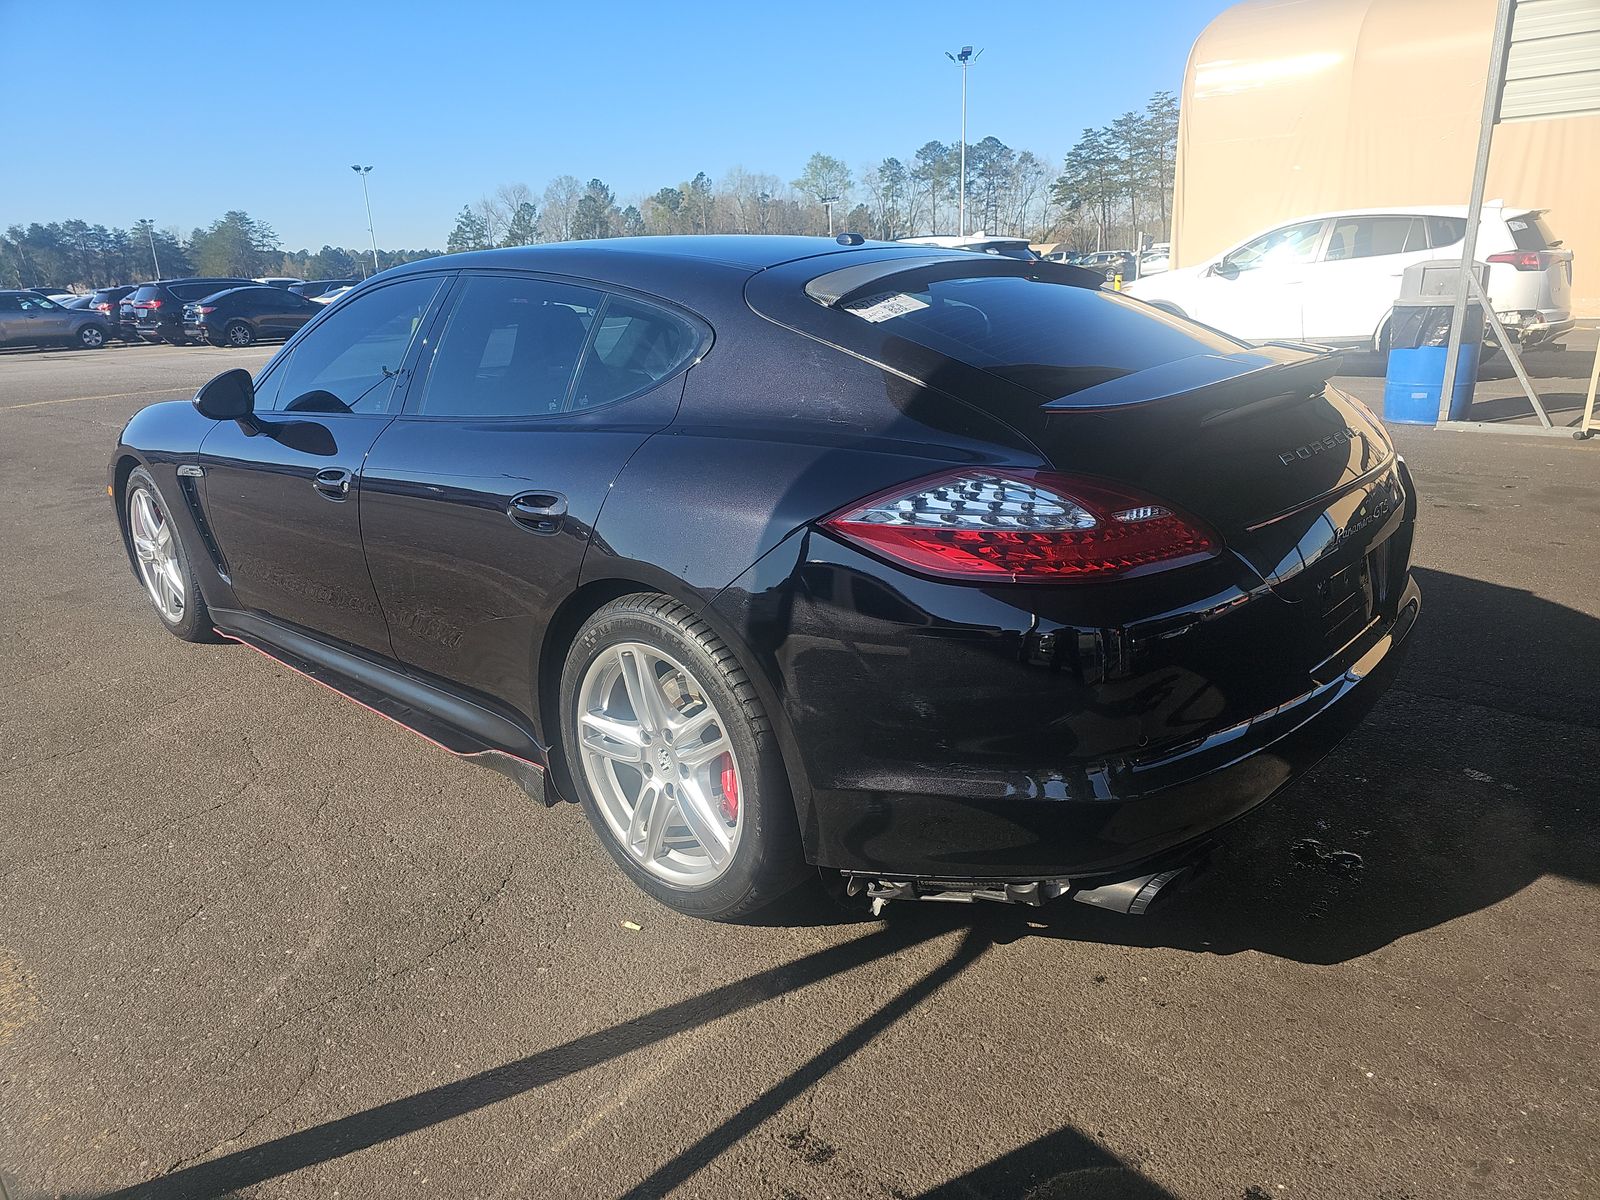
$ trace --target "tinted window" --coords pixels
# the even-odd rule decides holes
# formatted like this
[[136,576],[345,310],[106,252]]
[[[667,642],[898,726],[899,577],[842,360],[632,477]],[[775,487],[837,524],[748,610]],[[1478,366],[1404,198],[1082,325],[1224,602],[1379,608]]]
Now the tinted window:
[[900,287],[841,300],[837,307],[883,329],[1014,382],[1048,399],[1060,398],[1111,379],[1179,359],[1200,355],[1237,353],[1241,344],[1199,326],[1167,316],[1133,299],[1102,291],[1011,276],[940,279],[918,283],[919,272],[908,272],[894,280]]
[[394,388],[394,380],[439,283],[437,278],[421,277],[401,281],[375,290],[333,312],[294,348],[282,372],[277,391],[277,406],[285,410],[331,413],[388,411]]
[[563,410],[575,369],[601,301],[598,291],[528,278],[487,276],[466,276],[439,342],[417,411],[424,415],[474,417],[543,416]]
[[1460,242],[1464,239],[1467,222],[1464,218],[1430,216],[1425,219],[1430,247],[1449,247]]
[[28,294],[19,297],[21,307],[25,310],[37,310],[42,311],[57,310],[60,306],[46,298],[41,296]]
[[1338,261],[1398,254],[1427,248],[1421,218],[1397,216],[1361,216],[1335,219],[1324,256],[1325,261]]
[[1540,214],[1529,213],[1507,219],[1507,226],[1518,250],[1539,250],[1560,247],[1561,241],[1553,238],[1550,230]]
[[20,305],[17,297],[9,295],[0,295],[0,311],[9,312],[15,312],[20,310]]
[[677,370],[698,350],[702,335],[689,321],[665,310],[627,298],[612,296],[606,305],[572,398],[572,409],[592,408],[631,396],[654,386]]
[[1255,239],[1227,255],[1226,261],[1241,272],[1263,267],[1309,263],[1314,257],[1324,222],[1319,220],[1296,224],[1273,231]]

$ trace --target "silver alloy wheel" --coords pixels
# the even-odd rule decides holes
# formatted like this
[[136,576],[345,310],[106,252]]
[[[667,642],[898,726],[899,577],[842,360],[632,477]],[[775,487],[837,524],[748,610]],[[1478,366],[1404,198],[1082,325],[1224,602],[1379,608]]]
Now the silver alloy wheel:
[[587,669],[579,689],[577,725],[582,771],[608,829],[633,862],[661,881],[681,888],[701,888],[716,882],[733,862],[745,822],[742,777],[726,724],[697,679],[681,663],[657,648],[629,641],[608,647]]
[[248,347],[253,341],[253,335],[248,327],[242,324],[234,324],[227,329],[227,338],[230,344],[238,348]]
[[173,530],[157,496],[146,487],[138,486],[131,490],[128,501],[129,526],[141,577],[153,602],[166,620],[174,624],[182,620],[185,609],[185,587]]
[[98,348],[103,345],[105,339],[103,331],[97,325],[87,325],[80,332],[79,339],[81,344],[87,348]]

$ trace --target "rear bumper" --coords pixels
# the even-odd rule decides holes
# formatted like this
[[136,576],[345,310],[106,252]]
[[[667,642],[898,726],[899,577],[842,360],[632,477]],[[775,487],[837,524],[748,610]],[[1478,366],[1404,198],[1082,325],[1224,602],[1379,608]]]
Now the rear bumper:
[[1575,328],[1576,322],[1569,312],[1564,310],[1522,310],[1502,313],[1497,310],[1497,314],[1509,332],[1513,333],[1526,345],[1552,340]]
[[889,879],[903,878],[954,884],[1071,880],[1081,886],[1178,863],[1220,829],[1264,803],[1312,767],[1356,727],[1390,685],[1402,661],[1421,602],[1418,586],[1409,577],[1399,597],[1396,616],[1351,648],[1351,665],[1294,700],[1175,752],[1152,758],[1112,760],[1060,775],[1026,771],[963,772],[959,779],[930,777],[893,792],[833,789],[814,794],[818,865]]

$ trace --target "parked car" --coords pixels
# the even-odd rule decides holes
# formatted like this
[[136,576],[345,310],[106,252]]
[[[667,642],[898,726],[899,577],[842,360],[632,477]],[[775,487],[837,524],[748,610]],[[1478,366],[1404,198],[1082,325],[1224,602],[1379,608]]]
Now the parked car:
[[1120,250],[1094,252],[1084,255],[1072,264],[1099,273],[1108,281],[1120,274],[1127,281],[1132,281],[1136,276],[1137,257],[1130,251]]
[[191,340],[207,342],[216,346],[247,347],[259,341],[285,340],[321,311],[317,304],[271,285],[256,285],[225,290],[185,305],[183,312],[184,335]]
[[996,256],[878,243],[845,247],[801,237],[630,238],[470,253],[392,268],[316,316],[260,371],[219,374],[193,400],[147,406],[126,425],[107,477],[130,563],[165,627],[181,639],[242,641],[476,762],[500,767],[540,798],[577,800],[620,869],[663,904],[707,918],[752,912],[820,866],[877,900],[933,896],[1038,902],[1060,896],[1137,913],[1210,846],[1215,833],[1315,764],[1389,685],[1421,603],[1408,567],[1417,499],[1381,422],[1325,380],[1338,356],[1299,347],[1254,348],[1100,288],[1095,277]]
[[136,333],[146,341],[182,344],[186,341],[183,325],[183,305],[230,287],[253,286],[253,280],[223,277],[188,277],[141,284],[124,302],[131,313]]
[[354,278],[332,279],[310,281],[290,284],[288,290],[309,299],[315,299],[332,289],[352,287],[362,281]]
[[1037,260],[1040,256],[1031,248],[1028,239],[1020,237],[991,236],[983,233],[969,235],[931,235],[899,239],[899,244],[930,246],[1003,256],[1021,260]]
[[102,348],[110,334],[110,324],[103,315],[92,310],[72,310],[31,290],[0,291],[0,346],[66,344],[88,349]]
[[[1318,214],[1276,226],[1201,264],[1172,271],[1128,289],[1135,297],[1249,340],[1302,339],[1323,344],[1387,350],[1389,319],[1405,268],[1421,260],[1459,258],[1466,228],[1466,210],[1463,206],[1395,207]],[[1553,236],[1540,211],[1495,203],[1483,207],[1476,256],[1490,265],[1488,297],[1510,333],[1525,346],[1556,340],[1573,327],[1570,296],[1573,255]]]
[[1065,247],[1058,247],[1042,257],[1049,261],[1064,263],[1070,265],[1075,265],[1077,260],[1084,256]]
[[77,294],[69,290],[65,289],[46,287],[36,287],[22,290],[48,299],[55,303],[64,305],[75,299]]
[[287,289],[296,284],[302,284],[306,281],[293,277],[256,277],[253,282],[282,289]]
[[310,297],[310,302],[319,305],[328,305],[341,298],[352,290],[353,285],[342,285],[331,288],[314,297]]
[[124,313],[122,301],[136,292],[136,285],[120,285],[113,287],[99,289],[90,296],[89,307],[105,316],[110,325],[112,334],[121,340],[130,342],[139,340],[131,309]]
[[1138,277],[1143,278],[1150,275],[1163,273],[1170,269],[1170,243],[1160,242],[1149,246],[1140,254]]

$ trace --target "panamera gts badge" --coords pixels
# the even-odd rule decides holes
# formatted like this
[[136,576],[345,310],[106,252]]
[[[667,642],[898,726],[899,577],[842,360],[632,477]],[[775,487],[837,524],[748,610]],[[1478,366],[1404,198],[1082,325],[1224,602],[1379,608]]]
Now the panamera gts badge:
[[1279,462],[1284,465],[1290,465],[1297,461],[1310,459],[1326,451],[1333,450],[1343,446],[1359,436],[1355,430],[1346,426],[1327,436],[1278,454]]

